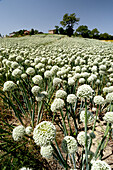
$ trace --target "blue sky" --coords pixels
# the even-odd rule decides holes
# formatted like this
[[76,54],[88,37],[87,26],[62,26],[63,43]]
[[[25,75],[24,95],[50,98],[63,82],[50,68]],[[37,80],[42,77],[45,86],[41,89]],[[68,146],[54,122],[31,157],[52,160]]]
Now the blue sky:
[[77,17],[81,18],[80,19],[79,24],[74,26],[74,29],[81,25],[87,25],[90,30],[94,28],[96,28],[102,33],[106,32],[112,35],[113,35],[113,0],[0,0],[0,33],[3,35],[9,34],[10,32],[17,31],[21,29],[25,29],[29,30],[32,28],[36,29],[43,32],[47,33],[49,29],[54,29],[55,24],[56,25],[61,26],[59,22],[63,19],[63,15],[66,13],[71,14],[71,13],[75,13]]

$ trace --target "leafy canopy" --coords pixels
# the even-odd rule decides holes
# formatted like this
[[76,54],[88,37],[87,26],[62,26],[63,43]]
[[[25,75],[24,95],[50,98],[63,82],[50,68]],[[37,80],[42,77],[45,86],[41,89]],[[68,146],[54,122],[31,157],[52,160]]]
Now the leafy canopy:
[[74,13],[73,13],[69,15],[68,14],[67,12],[63,17],[63,19],[64,20],[60,21],[60,24],[64,27],[72,27],[73,29],[75,22],[77,25],[80,19],[78,18],[76,18],[76,14]]

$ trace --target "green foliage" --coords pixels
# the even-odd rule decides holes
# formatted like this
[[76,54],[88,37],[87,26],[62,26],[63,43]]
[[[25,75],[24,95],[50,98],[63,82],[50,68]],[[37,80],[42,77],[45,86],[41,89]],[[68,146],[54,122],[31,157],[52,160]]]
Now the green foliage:
[[76,18],[76,14],[74,13],[73,13],[69,15],[68,14],[67,12],[63,17],[63,19],[64,20],[60,21],[60,24],[64,27],[66,27],[67,35],[69,36],[73,35],[73,30],[74,32],[73,28],[75,23],[77,24],[78,23],[80,19],[78,18]]
[[91,37],[88,35],[90,35],[90,31],[86,25],[82,25],[80,26],[76,29],[76,33],[79,35],[80,35],[85,38]]

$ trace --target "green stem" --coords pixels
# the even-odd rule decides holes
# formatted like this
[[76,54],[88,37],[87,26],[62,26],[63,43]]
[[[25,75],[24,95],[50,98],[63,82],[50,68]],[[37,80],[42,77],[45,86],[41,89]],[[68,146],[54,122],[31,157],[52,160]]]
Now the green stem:
[[71,154],[74,167],[75,170],[76,168],[76,163],[74,154],[75,153]]
[[[96,124],[98,113],[99,105],[97,105],[96,115],[94,125],[92,131],[93,132],[94,132]],[[89,151],[91,148],[92,143],[92,139],[91,137],[89,144]]]
[[102,145],[105,140],[110,128],[109,123],[107,123],[107,127],[106,128],[105,133],[100,143],[99,144],[97,149],[95,153],[95,158],[97,158],[98,153]]
[[67,128],[66,130],[66,125],[64,119],[63,113],[62,110],[60,110],[63,122],[64,134],[66,136],[68,135]]
[[88,161],[88,146],[87,133],[87,99],[85,97],[85,151],[86,165],[86,170],[89,170]]

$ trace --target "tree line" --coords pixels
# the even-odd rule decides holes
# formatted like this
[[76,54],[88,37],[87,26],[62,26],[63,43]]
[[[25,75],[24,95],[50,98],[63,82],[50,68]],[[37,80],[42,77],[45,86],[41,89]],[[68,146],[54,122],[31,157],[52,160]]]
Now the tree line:
[[90,30],[89,31],[88,26],[84,25],[79,26],[76,30],[75,33],[73,28],[75,24],[79,24],[78,23],[80,19],[81,18],[77,18],[75,13],[69,15],[67,12],[63,17],[63,19],[64,20],[60,21],[60,24],[64,27],[55,26],[55,33],[58,34],[68,35],[69,37],[73,36],[71,35],[85,38],[91,38],[103,40],[113,40],[113,36],[108,34],[109,33],[100,33],[97,28],[92,29],[94,30]]

